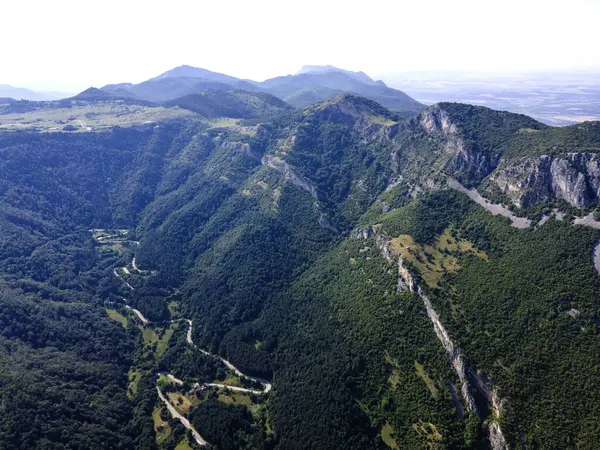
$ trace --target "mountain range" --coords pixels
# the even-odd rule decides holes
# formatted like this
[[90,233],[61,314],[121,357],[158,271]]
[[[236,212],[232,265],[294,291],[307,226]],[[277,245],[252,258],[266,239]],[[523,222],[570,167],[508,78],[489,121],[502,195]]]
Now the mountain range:
[[300,73],[256,83],[184,65],[143,83],[91,88],[71,98],[49,102],[0,102],[0,448],[275,449],[593,449],[600,443],[598,359],[600,352],[600,121],[554,128],[527,116],[472,105],[444,102],[426,107],[364,74],[327,67],[304,67]]
[[4,84],[0,84],[0,98],[8,98],[18,100],[43,101],[56,100],[69,96],[69,94],[58,92],[43,92],[33,91],[28,89],[16,87]]
[[363,73],[350,72],[330,66],[304,66],[298,74],[274,78],[261,82],[240,79],[226,75],[190,66],[180,66],[139,84],[122,83],[104,86],[101,90],[116,95],[156,102],[172,101],[178,98],[208,90],[241,90],[274,95],[295,107],[303,107],[335,96],[342,93],[350,93],[363,96],[378,102],[397,113],[409,115],[420,111],[424,106],[402,92],[388,87],[381,81],[376,82]]

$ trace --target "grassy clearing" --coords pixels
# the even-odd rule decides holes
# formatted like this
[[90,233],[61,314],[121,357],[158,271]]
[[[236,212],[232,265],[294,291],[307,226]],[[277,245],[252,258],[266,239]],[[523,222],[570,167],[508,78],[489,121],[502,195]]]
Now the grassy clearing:
[[179,392],[167,392],[167,396],[170,402],[178,409],[181,414],[187,414],[192,407],[193,406],[192,402],[188,397],[184,395]]
[[160,358],[166,351],[168,347],[168,344],[172,336],[175,329],[179,324],[178,322],[172,323],[166,328],[160,327],[153,328],[148,326],[142,327],[143,339],[146,346],[152,348],[153,351],[156,358]]
[[130,399],[132,399],[134,395],[138,392],[138,385],[140,380],[141,374],[136,368],[132,366],[129,370],[128,375],[129,384],[128,385],[127,394]]
[[391,239],[391,245],[392,249],[400,254],[404,260],[409,261],[417,270],[425,282],[432,288],[438,287],[439,282],[445,273],[454,273],[459,270],[458,260],[452,253],[456,254],[461,253],[471,253],[480,258],[487,260],[487,255],[482,251],[475,248],[469,241],[462,239],[458,239],[453,236],[450,229],[446,229],[443,234],[438,237],[433,245],[421,245],[415,242],[411,235],[401,235],[396,238]]
[[167,440],[171,435],[172,431],[170,426],[168,422],[163,421],[161,417],[162,406],[157,406],[153,412],[152,416],[154,424],[154,430],[156,434],[156,442],[161,443]]
[[175,450],[192,450],[192,447],[191,447],[187,438],[188,437],[186,437],[182,439],[175,448]]
[[398,446],[396,442],[393,437],[394,429],[388,422],[384,427],[382,427],[381,434],[382,439],[387,446],[393,449],[398,449]]
[[31,111],[24,113],[17,113],[0,115],[0,130],[15,130],[32,129],[51,132],[61,132],[66,125],[72,125],[76,129],[75,133],[80,132],[86,132],[110,128],[114,126],[130,126],[136,124],[146,124],[186,117],[200,117],[195,113],[177,107],[173,108],[155,107],[136,105],[129,105],[117,102],[101,102],[92,104],[83,103],[75,104],[70,108],[53,107],[51,103],[44,104]]
[[442,436],[437,429],[435,425],[429,422],[424,422],[421,420],[417,423],[413,424],[413,428],[419,436],[424,442],[424,448],[430,449],[432,450],[441,448],[441,444]]
[[251,408],[253,405],[252,401],[249,395],[243,393],[227,391],[221,391],[218,396],[218,400],[226,404],[243,405],[249,408]]
[[239,121],[239,119],[229,118],[217,118],[209,121],[209,125],[214,128],[217,128],[232,127],[236,126]]
[[120,323],[124,328],[126,328],[128,323],[127,318],[120,313],[116,310],[108,308],[105,308],[106,311],[110,319]]
[[228,375],[226,379],[222,381],[218,381],[216,382],[230,386],[244,387],[244,385],[238,376],[236,376],[233,372],[229,371],[228,370]]
[[425,370],[424,366],[416,361],[414,363],[415,367],[416,375],[422,378],[434,398],[438,396],[438,390],[433,381],[429,376]]
[[398,362],[391,356],[386,349],[385,356],[385,361],[393,367],[391,374],[388,378],[388,383],[394,391],[398,385],[400,381],[400,374]]
[[158,336],[152,328],[148,327],[143,327],[143,331],[142,329],[144,343],[147,345],[151,345],[157,342],[158,342],[159,338]]
[[157,382],[159,386],[163,386],[171,384],[174,384],[173,380],[161,373],[161,374],[158,375]]
[[168,309],[172,319],[176,319],[180,317],[179,310],[179,303],[175,301],[172,301],[168,303]]
[[157,346],[156,353],[156,357],[159,358],[165,353],[168,347],[168,344],[173,334],[175,328],[178,324],[170,324],[169,328],[165,332],[162,338],[159,339]]

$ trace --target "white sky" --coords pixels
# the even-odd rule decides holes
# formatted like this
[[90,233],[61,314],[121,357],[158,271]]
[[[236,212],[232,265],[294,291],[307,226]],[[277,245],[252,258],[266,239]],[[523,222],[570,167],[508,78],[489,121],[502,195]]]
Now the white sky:
[[304,64],[329,64],[352,70],[362,70],[372,75],[419,70],[533,71],[600,68],[600,0],[369,0],[304,0],[298,1],[272,0],[117,0],[0,0],[0,83],[36,89],[78,91],[90,86],[124,81],[139,82],[179,65],[188,64],[240,77],[259,80],[295,72]]

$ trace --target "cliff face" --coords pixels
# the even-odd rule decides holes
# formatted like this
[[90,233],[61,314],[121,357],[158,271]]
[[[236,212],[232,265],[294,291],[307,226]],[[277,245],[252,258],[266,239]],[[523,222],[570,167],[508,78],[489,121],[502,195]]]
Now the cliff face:
[[536,158],[523,158],[507,161],[489,177],[491,181],[518,206],[525,207],[549,201],[555,196],[564,200],[574,207],[583,207],[597,203],[600,199],[600,159],[597,154],[585,153],[567,153],[569,154],[554,157],[543,155]]
[[391,248],[389,236],[379,232],[375,227],[355,228],[350,235],[355,239],[375,239],[375,244],[384,259],[398,267],[397,288],[398,292],[408,291],[418,296],[422,299],[428,316],[433,326],[434,331],[441,344],[448,354],[449,361],[462,384],[461,389],[463,400],[467,410],[481,417],[482,412],[478,408],[475,401],[475,391],[483,396],[493,414],[493,418],[488,427],[489,438],[492,450],[506,450],[508,447],[497,419],[502,415],[502,402],[499,397],[497,389],[493,387],[485,375],[466,363],[460,348],[455,345],[428,297],[420,286],[411,272],[404,264],[403,257]]
[[468,146],[460,136],[458,127],[452,122],[447,112],[438,105],[435,105],[426,109],[420,116],[420,125],[428,134],[439,137],[441,141],[445,162],[444,171],[455,178],[462,182],[475,181],[481,180],[491,173],[498,165],[500,158],[499,154],[486,154],[474,151]]

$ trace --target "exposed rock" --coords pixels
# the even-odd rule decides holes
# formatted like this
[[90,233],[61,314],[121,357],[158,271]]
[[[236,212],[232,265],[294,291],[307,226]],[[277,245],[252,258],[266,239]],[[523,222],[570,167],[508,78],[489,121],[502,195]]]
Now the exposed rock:
[[427,133],[435,135],[441,138],[444,153],[449,157],[444,167],[444,171],[454,177],[463,182],[481,180],[490,174],[497,166],[500,159],[499,155],[491,155],[473,151],[472,149],[468,147],[460,136],[457,126],[451,122],[447,113],[438,105],[434,105],[424,110],[420,117],[420,122],[422,127]]
[[571,153],[555,157],[543,155],[536,158],[526,157],[514,159],[504,163],[497,171],[490,176],[491,181],[518,206],[525,207],[549,201],[555,196],[564,200],[574,207],[584,207],[598,202],[600,198],[600,159],[597,154],[587,153]]
[[320,226],[333,232],[334,233],[338,234],[339,230],[332,224],[329,218],[325,213],[321,212],[320,215],[319,220],[318,222]]
[[455,125],[451,123],[448,114],[438,105],[434,105],[422,111],[421,118],[421,125],[427,132],[432,133],[438,132],[447,136],[457,134],[457,129]]
[[591,213],[587,215],[582,217],[578,217],[574,219],[573,224],[576,225],[581,225],[596,229],[600,229],[600,221],[596,220],[593,213]]
[[316,200],[314,204],[316,210],[319,215],[318,223],[322,227],[338,234],[339,230],[333,225],[325,210],[318,201],[319,197],[316,189],[311,182],[305,177],[295,172],[291,166],[286,162],[275,156],[269,155],[262,156],[261,163],[264,165],[274,169],[283,175],[285,180],[299,187],[307,192]]
[[593,254],[593,258],[594,266],[598,273],[600,273],[600,242],[598,242],[594,248]]
[[274,169],[284,175],[284,179],[301,188],[310,194],[316,199],[318,200],[318,194],[316,189],[308,179],[297,173],[290,167],[288,163],[275,156],[269,155],[264,155],[261,160],[262,164]]
[[[398,273],[397,292],[403,292],[407,290],[419,296],[423,301],[427,314],[433,325],[434,331],[442,345],[448,354],[451,364],[462,383],[461,392],[467,409],[480,416],[472,390],[476,390],[485,397],[496,419],[502,412],[501,403],[497,391],[491,388],[489,382],[483,373],[467,366],[459,348],[455,346],[429,299],[408,268],[404,266],[402,256],[392,250],[390,238],[373,227],[359,228],[352,231],[351,237],[364,239],[375,238],[375,242],[383,257],[389,262],[397,261]],[[493,450],[503,450],[508,448],[498,422],[493,420],[488,427],[490,443]]]
[[376,232],[373,227],[369,227],[361,228],[360,227],[352,230],[350,234],[351,237],[357,239],[361,238],[366,240],[375,236]]
[[468,189],[466,188],[456,180],[450,179],[448,182],[448,186],[467,195],[472,200],[479,204],[494,215],[500,215],[509,218],[513,227],[522,229],[530,227],[532,221],[526,218],[519,217],[514,214],[510,210],[499,204],[493,204],[483,197],[474,189]]
[[508,446],[505,439],[499,424],[497,421],[493,421],[488,425],[488,429],[490,444],[492,450],[503,450],[508,448]]
[[461,420],[464,418],[464,412],[461,404],[458,398],[456,390],[455,384],[451,382],[449,383],[448,384],[449,388],[452,395],[452,399],[456,409],[457,415]]

